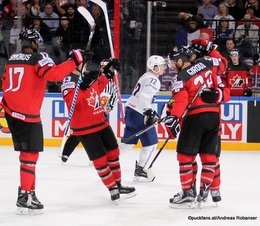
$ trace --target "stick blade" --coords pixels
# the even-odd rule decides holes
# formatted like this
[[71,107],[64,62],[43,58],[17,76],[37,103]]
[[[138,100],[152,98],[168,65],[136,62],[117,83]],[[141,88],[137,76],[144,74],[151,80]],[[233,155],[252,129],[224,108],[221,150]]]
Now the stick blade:
[[91,27],[94,27],[95,25],[95,21],[91,14],[85,7],[81,6],[79,6],[78,9],[77,9],[80,14],[87,20]]

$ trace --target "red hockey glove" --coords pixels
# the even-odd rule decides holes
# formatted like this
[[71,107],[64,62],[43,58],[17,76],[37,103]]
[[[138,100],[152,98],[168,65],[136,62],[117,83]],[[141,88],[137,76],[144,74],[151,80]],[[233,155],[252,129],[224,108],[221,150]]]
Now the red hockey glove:
[[83,63],[84,60],[83,59],[82,53],[80,49],[76,49],[78,50],[72,50],[70,53],[70,58],[73,59],[76,65],[77,66]]
[[150,108],[149,109],[145,109],[144,113],[143,111],[144,119],[144,123],[146,126],[150,126],[151,125],[159,119],[159,117],[156,111]]
[[170,137],[171,138],[173,139],[177,137],[178,133],[179,133],[181,128],[180,127],[179,121],[177,117],[175,116],[167,116],[164,122],[166,129],[166,130],[168,133]]
[[204,39],[200,38],[192,40],[192,46],[195,52],[200,54],[200,58],[201,57],[205,55],[207,55],[212,51],[213,47],[212,42],[210,42]]

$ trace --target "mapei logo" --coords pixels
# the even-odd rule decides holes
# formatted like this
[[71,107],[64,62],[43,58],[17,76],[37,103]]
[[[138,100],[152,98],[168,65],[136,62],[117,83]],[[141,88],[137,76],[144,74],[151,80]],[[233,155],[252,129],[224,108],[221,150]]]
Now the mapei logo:
[[67,118],[68,116],[68,112],[67,107],[64,101],[62,100],[53,100],[52,103],[52,136],[55,137],[61,137],[63,136],[66,125]]

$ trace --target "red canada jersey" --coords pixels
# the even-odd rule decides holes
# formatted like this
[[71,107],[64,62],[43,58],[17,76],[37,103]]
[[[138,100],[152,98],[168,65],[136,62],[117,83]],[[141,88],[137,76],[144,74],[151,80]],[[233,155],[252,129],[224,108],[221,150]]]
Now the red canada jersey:
[[40,52],[42,53],[20,53],[12,55],[6,64],[2,80],[3,96],[3,104],[5,112],[15,118],[28,122],[40,122],[40,112],[46,88],[47,81],[60,81],[69,73],[74,70],[76,66],[73,60],[70,60],[58,65],[56,65],[47,53]]
[[226,85],[230,88],[230,95],[233,96],[243,96],[246,88],[252,88],[252,78],[250,73],[250,69],[246,64],[242,63],[238,64],[240,65],[229,65],[229,66],[225,74]]
[[[197,60],[191,65],[183,69],[179,72],[172,85],[173,89],[172,94],[173,94],[174,104],[171,110],[171,115],[174,115],[180,118],[188,105],[199,90],[203,84],[205,88],[219,88],[219,84],[221,83],[221,79],[216,73],[217,69],[220,68],[220,64],[222,64],[222,60],[219,58],[204,57]],[[219,104],[213,103],[207,103],[203,102],[199,94],[189,109],[186,115],[191,115],[206,112],[220,112]]]
[[[100,98],[100,94],[108,83],[110,81],[103,75],[102,75],[86,90],[79,89],[78,95],[75,104],[74,112],[73,113],[70,124],[71,134],[76,135],[83,135],[93,133],[101,130],[109,126],[109,123],[106,116],[105,117],[104,109],[101,103]],[[73,99],[79,76],[72,73],[63,79],[63,83],[61,87],[62,94],[67,106],[69,111],[70,111]]]

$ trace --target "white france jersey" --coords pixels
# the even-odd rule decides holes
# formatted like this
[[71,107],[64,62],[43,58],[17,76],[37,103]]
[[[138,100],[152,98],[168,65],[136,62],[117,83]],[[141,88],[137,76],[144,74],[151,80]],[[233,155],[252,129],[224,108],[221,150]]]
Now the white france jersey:
[[152,73],[151,72],[147,72],[140,77],[131,95],[126,104],[126,106],[131,108],[140,113],[143,114],[145,108],[152,108],[152,105],[155,95],[157,95],[160,89],[161,85],[159,78]]

